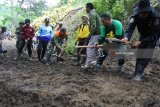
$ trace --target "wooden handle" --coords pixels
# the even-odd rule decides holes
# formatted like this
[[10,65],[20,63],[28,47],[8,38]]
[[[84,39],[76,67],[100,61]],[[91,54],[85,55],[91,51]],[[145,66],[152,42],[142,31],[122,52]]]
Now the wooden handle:
[[112,42],[119,42],[124,44],[125,45],[131,45],[133,43],[129,42],[125,42],[119,39],[115,38],[108,38],[106,39]]
[[[89,45],[85,46],[75,46],[75,48],[95,48],[95,46],[91,45],[87,46]],[[100,47],[103,47],[103,45],[97,45],[98,49]]]

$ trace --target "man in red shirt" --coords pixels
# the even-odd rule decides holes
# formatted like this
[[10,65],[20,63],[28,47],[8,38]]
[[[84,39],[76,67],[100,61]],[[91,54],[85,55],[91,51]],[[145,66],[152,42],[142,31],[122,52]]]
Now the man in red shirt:
[[22,28],[22,33],[21,31],[22,39],[20,43],[20,46],[18,50],[18,54],[16,58],[14,59],[18,59],[22,52],[25,45],[26,44],[27,44],[27,48],[29,56],[29,60],[32,60],[32,47],[31,49],[32,45],[32,38],[33,38],[35,34],[34,33],[34,28],[30,26],[30,21],[31,20],[27,19],[25,20],[25,24]]

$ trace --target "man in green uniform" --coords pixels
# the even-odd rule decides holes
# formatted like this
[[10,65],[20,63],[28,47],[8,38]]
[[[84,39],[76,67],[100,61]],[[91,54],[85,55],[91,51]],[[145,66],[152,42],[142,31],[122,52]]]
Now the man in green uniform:
[[65,28],[61,28],[59,32],[58,30],[53,36],[51,39],[49,49],[48,47],[48,51],[46,59],[46,65],[49,65],[49,61],[52,53],[53,53],[54,49],[54,46],[56,46],[57,56],[57,62],[60,61],[64,61],[64,59],[60,57],[62,56],[60,54],[64,51],[63,46],[66,47],[67,45],[67,41],[68,35]]
[[[89,30],[90,32],[88,37],[87,38],[88,43],[89,41],[88,45],[95,45],[93,44],[97,43],[98,40],[100,35],[101,23],[99,16],[96,12],[94,8],[94,5],[91,3],[87,3],[86,6],[86,12],[88,13],[89,17]],[[83,67],[82,65],[82,68],[87,68],[91,67],[92,63],[92,62],[96,61],[97,57],[98,50],[95,48],[87,48],[87,56],[86,63]]]
[[[104,44],[102,43],[107,42],[107,38],[111,38],[122,39],[123,37],[124,32],[123,30],[122,23],[120,21],[111,19],[110,15],[106,13],[101,16],[101,21],[103,25],[101,28],[101,35],[98,41],[98,44]],[[102,64],[103,64],[103,62],[107,56],[108,52],[107,52],[102,49],[99,56],[96,66],[97,69],[100,69]],[[117,59],[119,59],[118,61],[118,65],[119,65],[117,69],[119,71],[121,71],[122,66],[124,63],[124,55],[122,55]],[[116,50],[125,51],[125,47],[124,45],[120,43],[116,43],[118,47],[118,49]]]

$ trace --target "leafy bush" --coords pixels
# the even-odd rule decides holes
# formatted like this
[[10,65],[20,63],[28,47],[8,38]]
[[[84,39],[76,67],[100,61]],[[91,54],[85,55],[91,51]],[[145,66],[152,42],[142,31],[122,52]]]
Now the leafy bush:
[[76,33],[74,32],[70,34],[68,39],[67,46],[65,49],[65,54],[69,55],[75,53],[75,47],[74,49],[75,45],[75,37]]
[[126,16],[126,15],[130,13],[132,9],[132,7],[135,3],[137,0],[91,0],[93,3],[95,7],[97,12],[98,12],[99,15],[103,15],[101,14],[108,12],[106,13],[110,13],[113,18],[120,20],[124,19]]

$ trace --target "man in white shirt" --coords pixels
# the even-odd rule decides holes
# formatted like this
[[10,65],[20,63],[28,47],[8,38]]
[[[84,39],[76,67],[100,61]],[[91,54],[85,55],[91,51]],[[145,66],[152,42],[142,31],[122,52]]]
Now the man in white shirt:
[[11,32],[7,31],[7,28],[6,27],[2,27],[0,31],[0,55],[2,53],[6,53],[7,52],[5,48],[4,48],[2,44],[3,40],[10,37],[11,36]]

